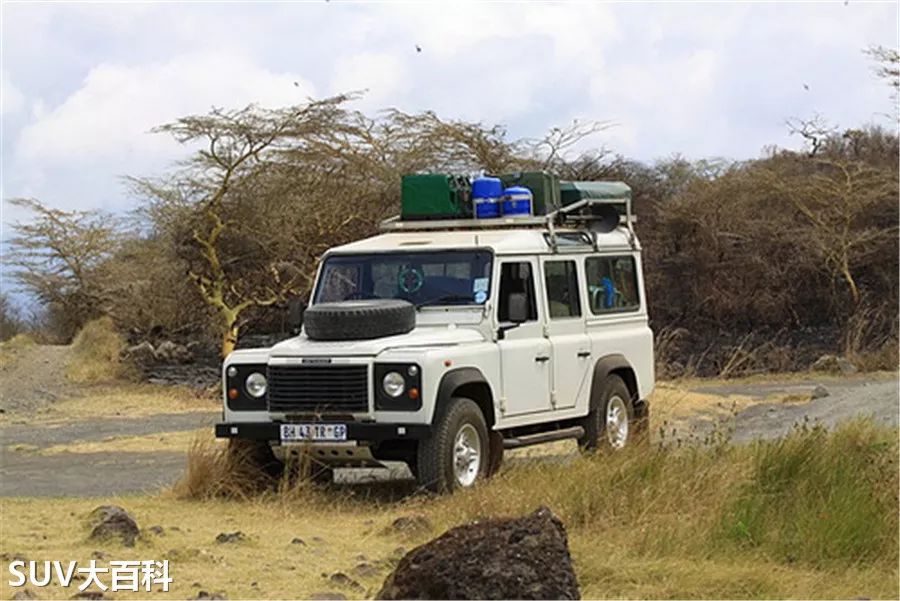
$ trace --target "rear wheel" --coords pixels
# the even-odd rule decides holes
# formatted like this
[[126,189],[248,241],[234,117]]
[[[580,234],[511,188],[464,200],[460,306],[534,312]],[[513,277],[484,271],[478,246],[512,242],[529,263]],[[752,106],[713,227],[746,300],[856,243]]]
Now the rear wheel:
[[601,385],[600,397],[599,402],[581,422],[586,434],[578,440],[580,448],[586,451],[595,451],[599,449],[619,450],[631,444],[634,433],[634,408],[631,394],[624,382],[619,376],[611,375],[606,377]]
[[450,492],[457,489],[471,487],[479,480],[487,477],[490,469],[489,458],[489,438],[485,418],[477,404],[469,399],[459,397],[452,399],[436,419],[432,436],[419,442],[417,456],[417,479],[422,486],[436,492]]

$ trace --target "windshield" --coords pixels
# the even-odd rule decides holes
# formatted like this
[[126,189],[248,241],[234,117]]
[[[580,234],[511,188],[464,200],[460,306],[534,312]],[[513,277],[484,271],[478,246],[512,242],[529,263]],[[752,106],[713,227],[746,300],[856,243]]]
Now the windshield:
[[458,251],[374,254],[364,255],[340,255],[327,258],[323,266],[315,298],[316,303],[361,299],[403,299],[418,306],[435,305],[482,305],[490,295],[492,255],[488,250]]

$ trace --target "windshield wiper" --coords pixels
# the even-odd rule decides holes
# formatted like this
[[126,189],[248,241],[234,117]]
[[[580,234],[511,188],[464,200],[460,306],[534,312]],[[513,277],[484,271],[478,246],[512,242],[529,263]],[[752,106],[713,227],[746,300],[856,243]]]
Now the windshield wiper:
[[449,294],[424,301],[415,305],[417,309],[423,307],[447,302],[458,301],[471,301],[472,297],[456,294]]

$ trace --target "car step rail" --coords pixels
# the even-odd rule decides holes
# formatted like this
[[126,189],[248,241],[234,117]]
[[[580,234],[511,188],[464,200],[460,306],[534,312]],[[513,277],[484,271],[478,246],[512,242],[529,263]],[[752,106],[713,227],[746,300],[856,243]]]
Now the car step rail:
[[515,449],[533,445],[572,438],[581,438],[585,433],[583,426],[574,426],[572,427],[557,430],[526,435],[504,439],[503,444],[504,449]]

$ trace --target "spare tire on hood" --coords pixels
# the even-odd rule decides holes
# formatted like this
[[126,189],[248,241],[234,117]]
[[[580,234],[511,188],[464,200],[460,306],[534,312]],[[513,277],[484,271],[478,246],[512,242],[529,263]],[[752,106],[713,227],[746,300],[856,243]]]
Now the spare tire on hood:
[[415,327],[416,313],[415,306],[408,302],[396,299],[365,299],[328,303],[313,304],[305,312],[303,318],[303,327],[307,336],[315,340],[344,340],[371,339],[407,333]]

